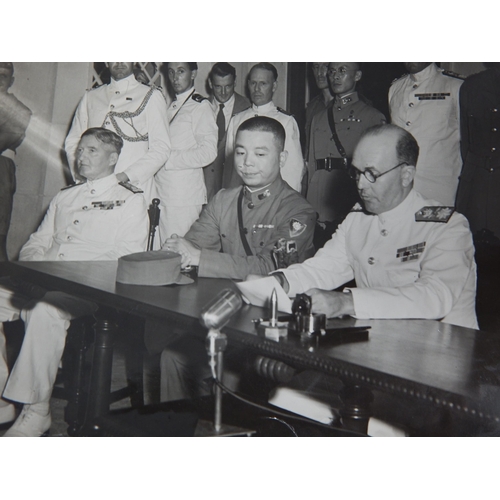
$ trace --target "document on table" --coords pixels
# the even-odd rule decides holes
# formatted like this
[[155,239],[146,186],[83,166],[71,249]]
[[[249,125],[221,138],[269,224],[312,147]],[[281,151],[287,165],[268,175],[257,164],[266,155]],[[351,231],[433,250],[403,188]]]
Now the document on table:
[[274,289],[276,289],[277,297],[278,311],[289,314],[292,314],[292,302],[278,282],[274,277],[270,276],[265,278],[235,283],[242,294],[244,301],[253,305],[263,307],[269,307],[271,295]]

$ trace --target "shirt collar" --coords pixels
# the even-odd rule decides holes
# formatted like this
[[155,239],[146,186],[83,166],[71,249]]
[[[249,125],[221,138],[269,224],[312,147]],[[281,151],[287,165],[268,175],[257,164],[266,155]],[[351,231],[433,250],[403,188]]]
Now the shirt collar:
[[415,202],[417,197],[416,193],[414,189],[412,189],[401,203],[389,211],[378,214],[379,221],[383,224],[397,220],[405,216],[408,212],[410,208]]
[[133,73],[127,77],[119,80],[115,80],[111,77],[110,87],[111,89],[115,90],[125,90],[129,85],[138,84]]
[[100,179],[92,180],[87,180],[86,184],[89,190],[94,189],[98,194],[105,191],[114,185],[118,185],[117,179],[114,173]]
[[175,101],[176,101],[178,105],[184,102],[188,99],[190,95],[195,93],[196,92],[194,87],[191,87],[186,91],[180,94],[177,94],[176,97]]
[[431,63],[431,64],[419,72],[414,74],[410,74],[410,79],[415,82],[420,83],[426,80],[439,72],[439,70],[435,63]]
[[270,102],[265,104],[261,106],[258,106],[252,103],[252,107],[253,111],[259,114],[262,113],[266,113],[276,108],[276,107],[273,101],[271,100]]
[[[224,104],[224,108],[222,109],[230,108],[234,103],[235,99],[234,92],[231,98],[226,102],[222,104]],[[211,101],[212,106],[215,112],[218,112],[220,104],[214,96]]]
[[349,93],[342,96],[336,95],[334,99],[330,102],[335,104],[335,106],[340,107],[353,104],[359,100],[358,92],[354,91]]
[[275,194],[282,191],[284,182],[279,175],[272,183],[257,190],[252,192],[244,185],[244,197],[246,202],[251,202],[256,206],[263,203],[267,200],[272,198]]

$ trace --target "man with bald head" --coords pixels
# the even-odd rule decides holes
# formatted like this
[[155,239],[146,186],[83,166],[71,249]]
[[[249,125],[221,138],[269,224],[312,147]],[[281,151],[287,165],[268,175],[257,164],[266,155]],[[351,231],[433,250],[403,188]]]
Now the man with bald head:
[[[273,274],[291,297],[304,292],[311,296],[313,312],[326,314],[328,318],[348,315],[365,319],[413,318],[432,319],[470,328],[477,328],[475,309],[476,271],[472,238],[467,220],[461,215],[435,201],[426,199],[413,188],[419,149],[418,144],[411,134],[394,125],[380,125],[368,129],[362,136],[354,152],[350,174],[355,181],[362,205],[355,206],[330,240],[310,259]],[[357,287],[338,292],[333,290],[355,278]]]

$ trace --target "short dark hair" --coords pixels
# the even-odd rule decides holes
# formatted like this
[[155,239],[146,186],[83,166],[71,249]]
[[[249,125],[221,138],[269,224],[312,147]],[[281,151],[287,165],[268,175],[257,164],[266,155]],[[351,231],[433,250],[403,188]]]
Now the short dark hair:
[[212,67],[209,76],[210,79],[213,83],[213,77],[215,76],[224,77],[231,76],[236,79],[236,70],[233,66],[226,62],[218,62]]
[[256,69],[261,69],[269,71],[273,74],[273,78],[275,82],[278,78],[278,73],[276,67],[270,63],[266,62],[261,62],[256,64],[250,69],[249,76],[250,76],[253,70]]
[[104,128],[97,127],[87,129],[82,135],[80,139],[87,136],[92,136],[104,144],[111,145],[119,155],[121,152],[123,146],[123,142],[122,138],[112,131]]
[[399,136],[396,145],[396,153],[398,162],[416,166],[419,154],[419,147],[417,142],[413,135],[399,126],[392,124],[384,124],[382,125],[376,125],[366,129],[360,138],[360,140],[368,136],[375,136],[380,135],[388,131],[393,131]]
[[255,116],[243,122],[239,127],[237,131],[237,135],[241,131],[258,131],[269,132],[273,134],[275,140],[278,144],[280,148],[280,152],[284,150],[286,135],[283,125],[275,119],[265,116]]
[[197,70],[198,68],[197,62],[190,62],[186,63],[188,64],[191,71]]

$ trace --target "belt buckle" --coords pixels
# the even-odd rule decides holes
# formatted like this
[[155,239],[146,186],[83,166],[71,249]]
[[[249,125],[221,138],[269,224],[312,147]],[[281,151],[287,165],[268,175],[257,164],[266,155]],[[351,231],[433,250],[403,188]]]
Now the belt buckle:
[[331,172],[333,169],[333,163],[331,158],[326,158],[325,161],[325,170],[328,170],[326,171]]

